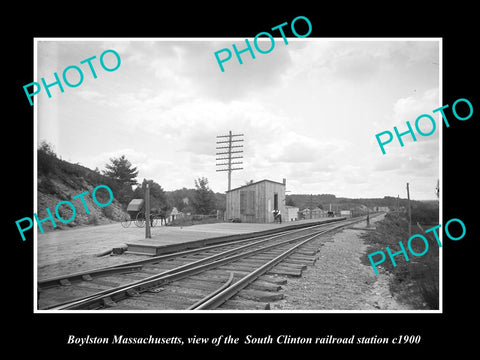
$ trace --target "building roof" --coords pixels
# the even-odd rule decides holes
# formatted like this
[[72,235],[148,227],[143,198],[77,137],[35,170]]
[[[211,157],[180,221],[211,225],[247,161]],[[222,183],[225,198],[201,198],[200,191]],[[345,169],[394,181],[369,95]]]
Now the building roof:
[[144,200],[142,199],[132,199],[128,205],[127,210],[128,211],[138,211],[142,210],[144,204]]
[[266,179],[264,179],[262,180],[248,184],[232,189],[227,191],[227,193],[229,192],[238,190],[244,188],[261,183],[262,182],[269,182],[281,185],[285,185],[285,184],[278,182]]

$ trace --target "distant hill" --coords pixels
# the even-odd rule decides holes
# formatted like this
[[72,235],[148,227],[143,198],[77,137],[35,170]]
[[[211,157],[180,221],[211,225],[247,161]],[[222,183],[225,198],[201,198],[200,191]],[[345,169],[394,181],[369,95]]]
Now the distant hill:
[[[389,207],[392,211],[397,207],[406,207],[408,200],[403,198],[398,199],[398,205],[396,197],[386,196],[382,198],[360,198],[356,199],[339,197],[339,198],[332,194],[290,194],[285,196],[287,204],[293,204],[301,209],[318,207],[328,211],[331,204],[332,210],[346,210],[358,208],[363,205],[370,208],[379,207]],[[433,200],[424,202],[412,200],[412,205],[417,204],[430,202],[438,205],[438,201]]]

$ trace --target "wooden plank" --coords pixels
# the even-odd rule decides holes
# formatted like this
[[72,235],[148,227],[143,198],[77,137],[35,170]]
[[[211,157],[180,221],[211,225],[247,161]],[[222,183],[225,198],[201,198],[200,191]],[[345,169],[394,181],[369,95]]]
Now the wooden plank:
[[300,270],[294,271],[296,270],[278,269],[274,268],[267,272],[267,274],[291,276],[295,277],[299,277],[302,275],[302,271]]
[[98,278],[94,278],[92,281],[92,283],[105,286],[112,288],[117,287],[123,283],[124,282],[117,281],[113,281],[110,279]]
[[204,290],[208,292],[211,292],[222,286],[224,284],[220,281],[216,281],[212,280],[208,281],[198,281],[189,279],[185,279],[180,281],[169,284],[168,286],[179,287],[186,289]]
[[207,292],[196,289],[188,289],[180,287],[165,285],[162,290],[154,293],[152,292],[145,292],[141,294],[152,294],[159,297],[161,299],[177,298],[182,299],[185,301],[189,301],[193,300],[195,301],[201,299],[207,295]]
[[256,301],[264,302],[277,301],[283,299],[284,297],[283,293],[256,290],[252,289],[242,289],[237,295],[238,297]]
[[117,302],[116,309],[120,310],[123,309],[154,310],[182,310],[193,304],[195,300],[187,299],[182,297],[174,296],[167,297],[165,296],[159,296],[158,294],[146,293],[142,293],[141,297],[134,297],[128,298],[122,301]]
[[303,263],[298,263],[292,262],[288,260],[286,260],[281,263],[282,264],[276,265],[281,268],[283,268],[281,267],[296,269],[304,270],[307,268],[307,264]]
[[258,278],[259,280],[268,282],[280,285],[284,285],[287,284],[287,279],[283,277],[275,275],[268,275],[264,274]]
[[290,256],[287,259],[301,260],[302,261],[314,262],[318,259],[315,257],[306,256],[296,255],[295,254]]
[[315,250],[309,251],[296,250],[294,254],[296,255],[303,256],[308,256],[313,257],[320,251],[313,251]]
[[257,267],[263,265],[269,261],[273,259],[273,257],[270,257],[265,260],[263,259],[254,259],[250,258],[246,259],[242,259],[236,262],[236,264],[249,265],[251,265],[252,269],[255,267]]
[[278,269],[297,270],[301,270],[299,271],[305,270],[307,266],[305,265],[294,264],[290,264],[286,262],[283,262],[279,264],[274,267]]
[[253,289],[265,291],[271,291],[275,292],[281,290],[282,286],[278,284],[273,283],[260,280],[256,280],[247,287],[247,289]]
[[302,259],[296,259],[288,258],[283,262],[294,264],[306,265],[310,265],[310,266],[314,265],[315,261],[308,260]]
[[254,270],[252,266],[235,264],[227,264],[216,268],[225,271],[237,271],[250,272]]

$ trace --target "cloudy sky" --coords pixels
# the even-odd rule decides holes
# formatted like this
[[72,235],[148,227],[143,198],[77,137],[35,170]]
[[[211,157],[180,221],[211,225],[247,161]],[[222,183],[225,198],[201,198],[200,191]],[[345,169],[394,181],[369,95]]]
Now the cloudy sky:
[[[213,191],[222,192],[227,188],[227,172],[216,172],[216,136],[231,132],[244,134],[244,169],[232,173],[232,187],[240,186],[249,180],[269,179],[280,182],[287,178],[287,191],[294,194],[326,193],[355,198],[363,197],[406,196],[405,184],[409,182],[413,199],[435,199],[434,187],[439,176],[439,126],[433,135],[427,137],[417,136],[417,142],[406,139],[404,148],[396,140],[387,146],[383,156],[374,135],[397,126],[401,132],[406,130],[406,120],[414,124],[417,117],[441,106],[440,65],[440,42],[436,39],[289,39],[288,46],[279,37],[272,52],[264,55],[257,52],[255,60],[247,53],[242,54],[243,65],[234,58],[224,64],[225,72],[221,72],[214,55],[219,49],[245,46],[245,38],[188,40],[178,39],[65,40],[37,39],[37,81],[44,77],[47,83],[53,82],[55,71],[61,77],[64,68],[75,64],[84,70],[84,82],[76,88],[65,86],[63,94],[56,86],[51,88],[52,98],[48,98],[44,90],[34,98],[37,115],[37,141],[47,140],[63,159],[92,168],[104,169],[109,159],[124,154],[139,170],[138,180],[152,179],[168,190],[194,187],[194,178],[206,176]],[[121,55],[121,65],[116,71],[104,72],[99,63],[100,53],[111,48]],[[98,77],[94,79],[87,65],[79,62],[95,55],[93,62]],[[421,122],[420,127],[427,133],[431,128],[431,124]],[[70,71],[69,80],[75,83],[75,71]],[[110,53],[104,61],[116,64]],[[259,45],[266,50],[271,45],[267,37],[267,43]],[[438,112],[433,118],[440,123]]]

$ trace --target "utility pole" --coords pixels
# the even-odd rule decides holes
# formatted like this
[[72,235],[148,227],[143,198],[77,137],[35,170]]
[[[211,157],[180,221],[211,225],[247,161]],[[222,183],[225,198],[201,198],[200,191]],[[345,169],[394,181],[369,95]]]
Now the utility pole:
[[146,182],[145,193],[145,238],[151,238],[150,219],[150,191],[148,182]]
[[408,209],[409,225],[408,229],[409,237],[411,237],[411,207],[410,200],[409,187],[409,183],[407,183],[406,186],[407,191],[408,205]]
[[[231,175],[232,171],[237,170],[241,170],[244,168],[235,168],[231,165],[242,164],[244,163],[242,161],[232,162],[232,159],[242,159],[244,156],[236,155],[232,156],[232,154],[238,154],[243,153],[243,149],[241,150],[235,150],[233,149],[243,148],[243,145],[234,145],[234,143],[241,142],[245,141],[242,139],[233,139],[239,137],[243,137],[243,134],[233,134],[230,130],[228,135],[223,135],[217,136],[217,140],[219,137],[220,139],[227,138],[227,140],[215,142],[222,145],[216,147],[216,149],[221,151],[216,153],[216,155],[225,155],[222,157],[216,158],[216,160],[227,161],[223,163],[217,163],[216,166],[228,166],[225,168],[215,170],[218,171],[228,171],[228,191],[231,190]],[[227,144],[224,147],[223,144]]]
[[312,219],[313,207],[313,194],[311,194],[310,197],[310,219]]

